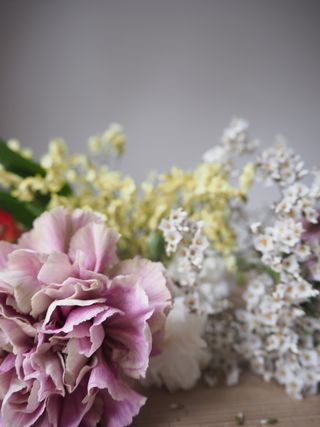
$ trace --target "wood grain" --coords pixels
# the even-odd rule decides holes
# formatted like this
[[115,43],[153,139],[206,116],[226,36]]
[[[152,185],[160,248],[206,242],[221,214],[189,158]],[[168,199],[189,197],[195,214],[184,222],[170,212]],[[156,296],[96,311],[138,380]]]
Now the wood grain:
[[[147,403],[133,423],[135,427],[225,427],[236,426],[235,415],[240,412],[244,412],[246,420],[244,425],[249,427],[260,426],[260,420],[272,417],[278,419],[277,427],[320,427],[320,396],[309,397],[302,401],[296,401],[287,396],[282,388],[274,383],[266,383],[256,376],[249,373],[242,375],[240,384],[232,387],[222,386],[211,388],[201,384],[191,391],[171,394],[165,391],[152,389],[147,392],[149,398]],[[179,406],[173,410],[172,406]]]

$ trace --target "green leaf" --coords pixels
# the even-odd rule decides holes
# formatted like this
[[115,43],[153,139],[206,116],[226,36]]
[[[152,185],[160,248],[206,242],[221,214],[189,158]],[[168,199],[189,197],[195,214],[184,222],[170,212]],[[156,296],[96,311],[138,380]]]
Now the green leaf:
[[72,189],[68,183],[65,183],[61,189],[60,189],[58,193],[59,195],[67,197],[67,196],[71,196],[73,193]]
[[31,228],[33,221],[42,213],[43,209],[35,203],[28,203],[19,201],[8,193],[2,192],[0,190],[0,207],[6,211],[12,214],[12,215],[17,222],[23,225],[27,228]]
[[165,242],[161,232],[155,231],[153,231],[150,235],[148,239],[148,243],[147,252],[149,258],[153,261],[162,261],[165,256]]
[[[4,166],[6,170],[14,173],[22,177],[35,176],[35,175],[46,176],[46,171],[40,165],[32,160],[25,158],[18,153],[10,149],[7,145],[5,141],[0,140],[0,163]],[[72,190],[69,184],[65,183],[58,193],[60,195],[64,196],[68,196],[72,195]],[[47,205],[50,201],[50,197],[45,195],[44,197],[39,196],[38,202],[43,205]]]
[[0,162],[5,168],[5,169],[18,175],[24,177],[38,175],[44,176],[46,172],[40,165],[32,160],[25,158],[18,153],[10,149],[7,145],[5,141],[0,140]]
[[237,267],[238,271],[243,272],[247,272],[253,270],[255,270],[261,273],[265,273],[269,275],[275,283],[278,283],[280,278],[279,273],[276,272],[269,267],[262,263],[254,260],[253,262],[247,260],[241,257],[237,257]]

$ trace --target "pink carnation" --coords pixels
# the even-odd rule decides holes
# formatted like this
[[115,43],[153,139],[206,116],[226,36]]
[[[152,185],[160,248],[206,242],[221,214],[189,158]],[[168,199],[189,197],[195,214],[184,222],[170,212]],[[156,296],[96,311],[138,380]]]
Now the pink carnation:
[[33,229],[21,237],[17,245],[0,242],[0,377],[1,426],[72,427],[92,427],[98,425],[112,427],[129,425],[146,400],[131,387],[132,380],[145,376],[151,351],[157,352],[170,302],[170,294],[166,286],[166,278],[161,264],[142,259],[137,259],[119,262],[116,253],[117,233],[107,228],[96,215],[79,210],[69,213],[61,207],[44,214],[35,221]]

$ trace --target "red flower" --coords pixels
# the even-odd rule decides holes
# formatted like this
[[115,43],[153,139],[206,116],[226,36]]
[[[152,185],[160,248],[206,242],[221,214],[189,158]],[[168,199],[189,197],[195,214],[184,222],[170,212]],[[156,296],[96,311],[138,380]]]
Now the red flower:
[[15,242],[21,233],[20,232],[14,219],[11,214],[1,209],[0,210],[0,240],[5,240],[11,242]]

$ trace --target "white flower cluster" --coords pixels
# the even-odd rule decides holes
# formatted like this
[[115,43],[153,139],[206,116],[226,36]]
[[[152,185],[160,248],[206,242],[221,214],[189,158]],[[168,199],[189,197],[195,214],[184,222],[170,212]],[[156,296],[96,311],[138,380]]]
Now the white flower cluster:
[[[272,207],[272,222],[267,218],[265,227],[260,223],[252,223],[253,246],[248,247],[246,238],[240,248],[239,264],[241,280],[247,279],[247,286],[243,296],[245,308],[235,309],[230,300],[231,285],[236,278],[226,271],[225,261],[211,250],[204,234],[202,223],[191,221],[182,209],[173,210],[168,219],[162,219],[160,226],[165,239],[167,253],[171,258],[167,271],[172,279],[172,292],[175,302],[166,327],[163,353],[151,361],[148,377],[148,384],[165,385],[171,390],[192,388],[203,372],[205,381],[211,386],[216,384],[221,374],[225,375],[229,385],[237,383],[242,363],[248,361],[252,370],[268,381],[274,379],[284,386],[288,393],[295,398],[317,393],[320,380],[320,215],[318,208],[320,197],[320,172],[313,172],[314,180],[309,186],[300,181],[308,174],[299,156],[281,141],[276,146],[263,152],[256,166],[266,184],[278,184],[282,199]],[[207,162],[222,162],[227,168],[232,166],[232,155],[251,152],[257,145],[249,139],[247,122],[235,119],[223,135],[222,144],[204,155]],[[233,205],[231,220],[241,228],[248,228],[248,216]],[[244,253],[248,253],[248,261],[242,257]]]
[[221,312],[209,317],[206,330],[205,338],[207,342],[211,357],[210,362],[204,373],[204,379],[209,386],[213,386],[216,385],[221,377],[225,377],[227,385],[233,385],[237,383],[240,375],[239,360],[239,354],[236,347],[236,344],[239,340],[239,327],[238,322],[234,319],[234,314],[230,305],[230,310],[226,309]]
[[238,375],[236,360],[237,354],[232,349],[234,338],[230,322],[229,279],[223,258],[208,248],[207,238],[203,234],[202,223],[189,220],[186,213],[180,209],[171,212],[170,217],[161,221],[160,228],[164,234],[167,247],[167,253],[173,256],[168,267],[168,273],[172,279],[172,291],[174,298],[174,307],[167,320],[164,343],[162,353],[151,360],[147,378],[147,384],[159,386],[163,384],[170,390],[183,389],[188,389],[194,386],[205,369],[205,379],[209,385],[213,385],[223,369],[228,376],[228,383],[234,382]]
[[234,118],[229,125],[223,132],[220,144],[212,148],[205,153],[203,157],[203,161],[210,163],[224,163],[228,162],[230,158],[241,155],[251,153],[258,147],[258,141],[250,138],[249,131],[249,122],[239,118]]
[[284,187],[294,183],[307,174],[307,172],[304,168],[304,164],[300,156],[296,154],[293,150],[287,147],[285,141],[282,137],[278,136],[276,145],[264,151],[258,161],[265,183],[270,186],[275,182]]
[[168,255],[175,253],[177,254],[178,269],[181,274],[180,284],[184,286],[191,286],[195,284],[197,279],[198,274],[201,269],[204,258],[205,252],[209,245],[208,239],[206,237],[203,232],[203,223],[200,221],[193,221],[187,218],[187,213],[180,208],[179,209],[172,211],[168,219],[162,219],[159,228],[163,233],[166,244],[166,251]]
[[174,306],[167,319],[165,331],[165,337],[161,354],[151,359],[147,377],[145,384],[159,386],[164,385],[171,391],[179,389],[191,389],[204,373],[205,380],[209,386],[215,385],[222,373],[226,375],[228,384],[233,384],[238,380],[239,372],[237,360],[239,356],[233,347],[237,337],[237,324],[234,320],[229,298],[230,290],[230,278],[222,258],[210,251],[207,251],[202,268],[198,276],[197,282],[190,290],[185,286],[179,286],[181,274],[177,268],[177,264],[174,258],[167,272],[177,285],[173,285],[172,292],[174,296]]
[[282,192],[282,200],[274,208],[276,218],[273,225],[265,228],[258,224],[253,224],[254,244],[255,248],[261,255],[261,260],[268,274],[261,274],[250,281],[244,296],[247,309],[238,311],[237,316],[241,327],[241,343],[237,346],[239,353],[249,361],[253,371],[263,376],[265,380],[276,379],[279,383],[284,385],[288,393],[296,398],[316,392],[320,379],[320,320],[311,315],[312,310],[319,301],[319,292],[316,281],[320,279],[320,263],[319,259],[320,249],[319,240],[309,241],[305,233],[305,225],[318,222],[317,206],[319,199],[319,186],[317,181],[309,188],[298,181],[307,174],[299,157],[291,150],[281,145],[262,154],[260,165],[268,183],[277,182]]
[[204,260],[202,268],[198,274],[196,283],[191,286],[181,286],[181,282],[185,277],[185,273],[180,270],[176,258],[173,258],[168,267],[168,273],[175,283],[173,293],[176,296],[183,296],[186,307],[192,312],[207,316],[218,314],[229,308],[229,295],[230,291],[229,278],[223,258],[211,251],[207,251]]
[[229,126],[224,130],[222,137],[222,142],[230,153],[232,152],[237,155],[240,155],[254,151],[257,147],[258,143],[257,141],[250,138],[249,131],[249,123],[243,119],[235,118],[231,122]]
[[319,198],[319,190],[320,186],[316,182],[310,188],[307,186],[299,182],[297,182],[283,189],[283,197],[281,201],[275,206],[275,211],[281,218],[285,218],[289,216],[296,219],[302,214],[309,222],[317,224],[318,220],[318,213],[314,201]]

